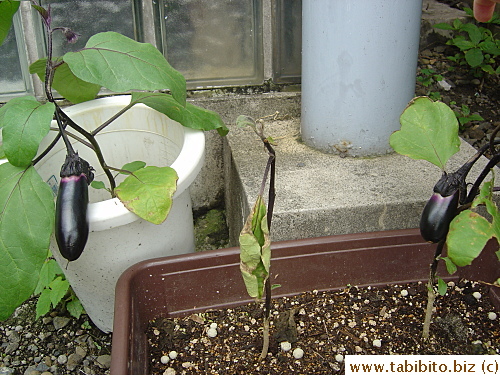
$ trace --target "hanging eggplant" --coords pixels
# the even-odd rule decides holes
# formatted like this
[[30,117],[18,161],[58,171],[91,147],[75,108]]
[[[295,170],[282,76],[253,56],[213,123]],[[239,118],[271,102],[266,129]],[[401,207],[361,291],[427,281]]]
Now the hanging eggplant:
[[79,258],[83,251],[88,238],[89,230],[89,226],[87,218],[88,196],[88,186],[92,181],[94,176],[92,168],[87,161],[79,157],[77,152],[68,153],[60,174],[61,179],[56,202],[55,235],[56,239],[61,255],[69,261],[73,261]]

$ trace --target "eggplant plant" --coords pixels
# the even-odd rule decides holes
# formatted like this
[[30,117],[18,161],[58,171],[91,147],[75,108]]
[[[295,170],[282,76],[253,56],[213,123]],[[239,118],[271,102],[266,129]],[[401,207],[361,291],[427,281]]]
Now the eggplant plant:
[[[493,199],[493,176],[489,182],[482,184],[492,169],[500,160],[500,151],[495,147],[500,141],[494,139],[500,128],[493,132],[490,143],[480,149],[456,171],[448,173],[445,169],[447,161],[459,150],[460,140],[458,135],[459,125],[454,112],[445,103],[432,101],[429,97],[417,97],[411,101],[401,116],[401,129],[393,133],[390,138],[391,147],[397,152],[415,159],[427,160],[442,170],[442,176],[434,186],[433,193],[423,209],[420,222],[420,233],[426,241],[437,244],[435,255],[431,263],[428,287],[428,300],[422,337],[428,338],[434,300],[438,294],[445,295],[447,285],[436,273],[439,260],[445,261],[448,272],[452,274],[460,267],[468,265],[478,256],[491,238],[500,239],[500,215]],[[473,166],[486,151],[490,151],[492,157],[477,178],[472,182],[467,182],[468,174]],[[489,220],[476,211],[479,206],[485,206],[489,216]],[[447,256],[441,256],[445,247]],[[500,261],[500,251],[496,251],[497,256]]]
[[[262,141],[269,155],[259,193],[253,208],[247,219],[239,237],[240,251],[240,269],[248,294],[258,302],[264,297],[263,344],[260,359],[265,359],[268,352],[271,309],[271,295],[273,287],[270,282],[271,242],[269,234],[271,226],[275,195],[275,152],[272,146],[273,142],[272,138],[264,136],[263,119],[256,120],[244,115],[240,115],[236,122],[239,127],[251,127]],[[270,172],[268,197],[269,201],[267,211],[265,205],[263,195]]]
[[[117,118],[135,105],[145,104],[187,127],[204,130],[216,130],[222,136],[229,132],[219,115],[186,102],[186,82],[181,73],[174,69],[153,45],[136,41],[115,32],[98,33],[89,38],[84,48],[58,56],[52,56],[53,34],[62,33],[70,44],[81,36],[67,27],[53,25],[50,6],[44,7],[38,0],[33,0],[29,3],[42,19],[47,47],[46,56],[30,65],[30,73],[35,74],[44,82],[45,97],[41,100],[29,95],[15,98],[0,107],[0,127],[1,131],[0,160],[0,289],[0,321],[8,318],[17,307],[32,295],[39,281],[39,273],[47,258],[51,235],[54,231],[61,253],[70,261],[78,258],[84,248],[88,232],[86,217],[88,186],[92,180],[92,167],[78,156],[76,147],[88,147],[94,151],[109,182],[111,196],[119,198],[129,210],[146,220],[159,224],[167,218],[176,185],[177,177],[176,171],[169,167],[148,166],[132,171],[120,166],[111,166],[106,163],[96,135],[111,124]],[[59,100],[54,99],[54,90],[73,104],[94,99],[102,88],[115,93],[131,92],[131,101],[125,108],[91,131],[85,130],[67,115]],[[38,174],[36,166],[61,139],[66,145],[68,159],[61,171],[61,183],[55,204],[52,189]],[[0,0],[0,44],[4,40],[12,24],[12,18],[20,6],[20,1]],[[39,150],[40,142],[52,132],[56,133],[54,140],[46,149]],[[130,175],[117,187],[112,172],[116,171]],[[74,149],[68,141],[70,136],[78,140]],[[54,120],[57,125],[50,127]],[[159,209],[151,210],[152,205]]]

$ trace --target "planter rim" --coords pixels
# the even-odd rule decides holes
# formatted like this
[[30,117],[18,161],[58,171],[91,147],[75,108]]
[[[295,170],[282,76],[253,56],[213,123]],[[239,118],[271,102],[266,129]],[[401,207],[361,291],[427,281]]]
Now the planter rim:
[[[170,166],[177,172],[178,178],[176,191],[173,197],[174,199],[189,187],[199,173],[202,167],[205,153],[205,136],[203,131],[182,126],[184,134],[184,141],[179,154],[175,160]],[[110,226],[111,221],[113,226],[119,226],[131,223],[139,219],[137,215],[128,210],[118,198],[111,198],[99,202],[89,203],[87,215],[90,222],[93,223],[92,228],[93,231],[107,230]],[[131,95],[116,95],[114,96],[104,97],[73,105],[64,109],[69,116],[75,115],[98,108],[119,106],[124,107],[130,103]],[[146,108],[152,111],[157,111],[143,104],[137,104],[133,107],[139,107]]]
[[[118,280],[116,290],[111,375],[147,374],[147,341],[144,330],[151,317],[166,317],[183,316],[213,308],[233,307],[251,301],[245,292],[239,269],[239,247],[153,259],[138,263],[126,270]],[[435,245],[424,242],[418,228],[341,235],[276,242],[272,244],[273,254],[271,264],[274,280],[283,286],[275,291],[274,297],[292,295],[308,290],[328,290],[341,288],[349,283],[360,287],[369,285],[378,286],[427,280],[429,265],[435,252]],[[472,266],[461,268],[458,275],[447,276],[444,264],[440,264],[439,273],[447,280],[456,280],[460,278],[489,281],[500,276],[494,252],[498,247],[496,243],[489,242],[485,256],[475,261]],[[499,292],[495,289],[490,291],[490,296],[497,309],[500,307]]]

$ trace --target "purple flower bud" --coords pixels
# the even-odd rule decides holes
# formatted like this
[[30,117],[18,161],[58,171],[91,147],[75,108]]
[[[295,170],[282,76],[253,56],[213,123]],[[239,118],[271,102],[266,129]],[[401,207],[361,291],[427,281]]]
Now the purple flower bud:
[[61,28],[61,29],[68,43],[75,43],[80,35],[74,32],[69,28],[65,27]]

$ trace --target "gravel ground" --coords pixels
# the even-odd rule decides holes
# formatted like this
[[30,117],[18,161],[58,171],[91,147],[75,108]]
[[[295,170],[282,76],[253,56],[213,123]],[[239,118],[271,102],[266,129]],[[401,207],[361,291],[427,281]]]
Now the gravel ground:
[[[0,324],[0,375],[20,374],[25,375],[42,375],[77,374],[88,375],[109,373],[111,346],[111,334],[102,334],[84,314],[79,320],[71,319],[65,310],[56,310],[43,318],[35,321],[35,300],[32,299],[23,304],[12,317]],[[436,82],[427,87],[417,84],[416,95],[426,95],[432,92],[440,92],[444,102],[448,103],[455,102],[454,108],[459,109],[462,104],[468,105],[472,113],[479,113],[485,120],[471,122],[463,128],[462,136],[470,143],[477,147],[487,142],[489,134],[500,122],[500,94],[498,78],[491,77],[483,81],[468,75],[466,70],[460,67],[452,71],[448,68],[450,63],[445,56],[455,54],[446,46],[435,46],[421,52],[419,69],[432,69],[438,74],[443,75],[445,81],[452,87],[448,90],[444,89],[441,83]],[[202,244],[205,249],[211,246],[222,246],[218,240],[210,238]]]

